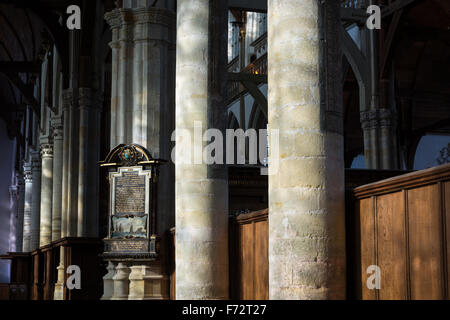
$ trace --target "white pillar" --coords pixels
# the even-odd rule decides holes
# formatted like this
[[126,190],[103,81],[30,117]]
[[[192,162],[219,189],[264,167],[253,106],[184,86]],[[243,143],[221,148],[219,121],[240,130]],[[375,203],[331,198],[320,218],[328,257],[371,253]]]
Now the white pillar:
[[16,244],[17,242],[17,237],[18,213],[18,186],[16,185],[12,185],[9,187],[10,203],[10,218],[9,241],[9,246],[8,250],[11,252],[17,252]]
[[80,118],[79,127],[78,170],[78,212],[77,235],[79,237],[87,237],[87,217],[91,213],[87,212],[88,192],[87,194],[88,186],[88,153],[93,150],[88,150],[89,128],[89,109],[91,106],[91,89],[87,88],[80,88],[78,97],[79,99],[79,104]]
[[24,216],[24,212],[25,190],[25,186],[24,179],[22,173],[17,174],[17,192],[18,196],[17,203],[18,201],[17,208],[17,214],[16,237],[16,252],[23,252],[23,234]]
[[63,93],[63,119],[64,123],[63,128],[63,144],[62,185],[61,216],[61,238],[68,237],[68,220],[70,207],[69,204],[69,173],[70,169],[69,162],[70,137],[71,125],[70,119],[71,113],[70,111],[72,103],[72,90],[65,90]]
[[53,196],[52,192],[53,188],[53,146],[52,141],[45,137],[45,141],[43,144],[41,138],[41,153],[42,165],[41,186],[40,209],[40,237],[39,246],[43,246],[48,244],[51,242],[52,230],[52,204]]
[[32,179],[31,162],[24,165],[25,194],[24,207],[24,212],[23,235],[23,252],[27,252],[31,251],[31,224],[32,202]]
[[41,167],[40,152],[38,151],[31,152],[32,166],[32,178],[33,180],[32,189],[31,228],[30,251],[37,249],[39,247],[40,233],[40,208],[41,186]]
[[63,128],[62,117],[60,116],[58,117],[54,117],[51,119],[53,131],[53,146],[54,150],[53,167],[53,184],[52,189],[53,193],[52,204],[52,242],[61,238],[61,225],[62,203],[62,198],[63,162]]
[[[226,121],[225,94],[226,83],[225,78],[226,67],[227,10],[226,1],[190,0],[178,0],[177,5],[176,110],[176,130],[183,130],[191,136],[177,137],[175,156],[177,161],[175,174],[176,180],[175,192],[176,232],[176,299],[228,299],[228,185],[226,168],[222,165],[206,165],[203,161],[199,164],[181,163],[186,158],[185,147],[190,144],[190,138],[194,136],[194,125],[200,122],[204,130],[210,128],[224,129],[223,125]],[[202,151],[207,142],[200,142],[192,148],[193,153]],[[199,153],[192,156],[198,157]]]
[[[154,158],[170,159],[171,149],[170,138],[174,128],[174,90],[175,38],[174,34],[175,18],[174,12],[165,8],[146,6],[141,1],[136,8],[118,8],[105,14],[105,18],[112,29],[112,67],[111,120],[111,149],[122,142],[128,144],[135,143],[141,145],[149,150]],[[174,165],[170,163],[161,167],[158,182],[156,231],[161,237],[161,251],[160,262],[164,263],[167,244],[165,231],[174,225]],[[138,262],[134,263],[130,262],[129,266],[140,268],[142,263]],[[159,269],[163,279],[165,270]]]
[[270,130],[279,130],[279,168],[270,168],[270,164],[277,162],[269,158],[269,299],[345,299],[345,235],[343,131],[342,108],[341,70],[339,1],[303,0],[268,0],[268,121]]

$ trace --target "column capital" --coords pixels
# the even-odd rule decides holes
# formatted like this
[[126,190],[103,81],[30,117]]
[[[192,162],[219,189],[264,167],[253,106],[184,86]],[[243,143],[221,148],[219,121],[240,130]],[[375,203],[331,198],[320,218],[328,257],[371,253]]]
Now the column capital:
[[67,90],[63,90],[62,96],[63,100],[63,110],[67,110],[72,107],[73,107],[74,103],[74,93],[73,89],[65,89]]
[[9,190],[10,196],[16,199],[17,199],[18,195],[18,190],[19,192],[18,188],[19,189],[17,185],[11,185],[9,188]]
[[42,159],[47,158],[53,158],[53,143],[42,143],[40,147],[40,154]]
[[27,183],[32,183],[32,169],[31,162],[29,163],[24,164],[23,169],[23,176],[26,184]]
[[51,126],[53,134],[53,139],[55,140],[59,140],[63,139],[63,117],[61,116],[56,116],[51,118]]
[[142,23],[146,23],[157,24],[165,26],[169,28],[174,28],[176,20],[176,14],[169,10],[163,8],[151,7],[142,8],[134,9],[134,18],[135,22],[139,24]]
[[17,185],[19,189],[19,192],[22,188],[23,190],[24,184],[24,173],[20,171],[19,171],[17,172],[16,173],[16,177]]
[[176,14],[169,10],[164,8],[152,7],[145,7],[141,8],[117,8],[107,13],[103,16],[112,29],[121,28],[119,27],[143,23],[148,23],[164,25],[170,28],[175,28]]
[[40,170],[41,166],[40,150],[36,151],[34,151],[30,152],[31,158],[31,171]]
[[85,109],[89,108],[92,104],[92,90],[89,88],[79,88],[78,95],[78,101],[80,109]]
[[360,118],[361,124],[363,129],[370,129],[384,127],[389,127],[393,126],[394,122],[395,113],[391,109],[385,108],[378,109],[365,111],[360,112]]

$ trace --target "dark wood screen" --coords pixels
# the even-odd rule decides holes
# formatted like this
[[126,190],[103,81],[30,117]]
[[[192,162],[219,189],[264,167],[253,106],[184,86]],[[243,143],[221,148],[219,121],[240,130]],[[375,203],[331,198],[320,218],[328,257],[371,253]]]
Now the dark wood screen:
[[[355,256],[358,266],[357,270],[360,281],[356,288],[356,297],[363,299],[449,299],[450,218],[450,164],[449,164],[388,179],[356,188],[355,193],[356,199],[355,210],[358,232],[355,241],[357,243]],[[370,290],[367,285],[367,280],[370,275],[366,272],[369,265],[378,265],[381,271],[381,288]]]

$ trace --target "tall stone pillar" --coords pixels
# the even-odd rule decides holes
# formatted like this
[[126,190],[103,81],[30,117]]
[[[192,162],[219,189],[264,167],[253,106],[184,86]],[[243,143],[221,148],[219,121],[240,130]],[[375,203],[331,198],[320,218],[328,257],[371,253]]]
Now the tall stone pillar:
[[24,176],[25,188],[24,211],[23,234],[23,242],[22,251],[27,252],[31,251],[31,224],[32,202],[32,177],[31,162],[24,165]]
[[[63,92],[63,123],[62,156],[61,190],[61,211],[60,234],[60,239],[69,236],[68,222],[69,220],[70,207],[69,186],[70,160],[69,152],[71,145],[70,141],[71,127],[71,122],[73,97],[72,90],[68,89]],[[57,282],[55,283],[54,300],[63,300],[64,292],[64,279],[65,275],[64,270],[65,270],[64,261],[64,247],[60,246],[60,256],[59,263],[57,267]],[[56,142],[59,138],[55,137],[55,171],[56,169],[56,153],[57,151]],[[58,121],[55,120],[56,126],[59,130]],[[61,132],[55,130],[55,134]],[[57,205],[56,201],[53,205]]]
[[33,179],[32,188],[32,194],[31,217],[31,224],[30,231],[31,235],[30,242],[30,251],[37,249],[39,247],[40,233],[40,212],[41,184],[41,166],[40,151],[32,151],[31,154],[31,159],[32,181]]
[[24,212],[25,190],[25,186],[24,179],[22,173],[18,173],[17,176],[17,210],[16,233],[16,242],[15,246],[17,252],[22,252],[23,248],[23,234],[24,216]]
[[70,208],[69,195],[69,173],[70,169],[69,160],[70,141],[71,123],[70,116],[71,118],[72,90],[65,90],[63,93],[63,122],[64,120],[63,129],[63,153],[62,176],[62,192],[61,215],[61,238],[68,236],[68,221]]
[[[166,8],[145,6],[144,2],[139,2],[136,8],[119,8],[105,14],[105,18],[111,27],[112,33],[112,40],[110,44],[112,51],[112,62],[111,125],[112,130],[110,139],[112,148],[122,143],[128,144],[135,143],[149,149],[154,158],[170,159],[171,151],[170,138],[174,128],[174,91],[175,37],[174,32],[175,14]],[[174,220],[174,165],[170,163],[161,167],[158,182],[156,231],[161,237],[160,261],[163,266],[167,257],[166,253],[167,243],[166,230],[173,226]],[[135,281],[134,289],[147,288],[154,285],[154,278],[145,276],[148,266],[141,262],[130,262],[128,266],[134,268],[133,277],[142,277],[143,281]],[[167,271],[163,268],[156,268],[160,273],[160,286],[164,288]],[[142,299],[140,295],[130,293],[130,299]],[[152,299],[156,297],[148,294],[143,299]],[[138,275],[140,270],[144,270],[144,274]]]
[[93,150],[88,150],[89,130],[89,110],[91,106],[91,89],[87,88],[80,88],[78,97],[79,101],[80,120],[79,125],[79,138],[78,182],[78,212],[77,235],[79,237],[87,237],[87,217],[91,213],[87,212],[88,192],[88,153]]
[[48,137],[43,140],[41,138],[41,153],[42,165],[41,186],[40,209],[40,237],[39,246],[43,246],[48,244],[51,242],[52,230],[52,208],[53,192],[52,194],[53,186],[53,143]]
[[18,218],[18,189],[17,185],[12,185],[9,187],[10,203],[10,219],[9,242],[9,251],[13,252],[17,252],[16,246],[17,228],[18,222],[17,224]]
[[[268,0],[268,121],[270,130],[279,130],[279,159],[272,159],[269,155],[269,299],[342,299],[346,297],[344,186],[344,164],[341,73],[339,1],[301,0]],[[278,168],[270,167],[276,160],[280,163]]]
[[53,132],[53,151],[54,155],[53,160],[53,184],[52,191],[53,189],[52,208],[52,242],[61,238],[61,225],[62,203],[62,198],[63,162],[63,129],[62,116],[54,117],[51,120]]
[[[228,299],[228,192],[227,171],[224,165],[217,164],[207,165],[201,158],[206,142],[194,138],[194,145],[191,149],[191,139],[200,124],[203,129],[214,128],[223,130],[226,117],[225,103],[226,81],[227,6],[225,1],[191,0],[178,0],[177,5],[176,108],[176,128],[177,132],[175,156],[176,160],[175,178],[176,248],[176,299]],[[193,158],[202,160],[194,162],[188,155],[192,153]]]
[[371,169],[397,169],[396,151],[395,115],[391,109],[383,108],[360,112],[361,125],[365,136],[364,143],[365,150],[366,168]]

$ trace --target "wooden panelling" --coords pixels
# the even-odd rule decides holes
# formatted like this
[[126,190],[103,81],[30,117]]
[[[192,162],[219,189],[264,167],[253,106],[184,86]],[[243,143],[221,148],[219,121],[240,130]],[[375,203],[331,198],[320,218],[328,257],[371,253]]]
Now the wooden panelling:
[[[403,196],[403,192],[398,192],[389,194],[377,198],[376,206],[377,222],[377,263],[381,270],[381,287],[379,293],[379,299],[407,299],[407,294],[406,261],[405,214]],[[383,272],[384,269],[389,272]]]
[[239,245],[241,273],[241,282],[240,280],[241,288],[240,297],[243,299],[251,299],[254,295],[253,287],[254,269],[254,254],[253,231],[254,227],[253,224],[246,224],[240,226],[239,237],[240,241]]
[[360,200],[358,208],[360,209],[361,233],[362,237],[361,238],[361,278],[362,298],[365,300],[369,300],[376,299],[376,295],[374,290],[368,290],[366,283],[367,279],[367,275],[366,271],[369,266],[376,264],[375,245],[375,236],[374,229],[375,231],[374,206],[374,199],[370,198]]
[[234,299],[253,300],[268,299],[268,230],[267,209],[259,211],[240,215],[237,218],[230,221],[230,238],[230,251],[234,250],[238,252],[230,252],[230,269],[233,274],[230,278],[230,298]]
[[0,283],[0,300],[8,300],[10,299],[9,292],[10,292],[9,288],[9,284],[7,283]]
[[444,242],[446,249],[446,271],[447,269],[446,278],[447,283],[446,290],[446,298],[449,299],[450,297],[450,181],[441,184],[442,188],[442,192],[444,199],[442,202],[445,222],[444,227],[445,225],[445,242]]
[[[355,296],[364,299],[448,299],[449,295],[450,225],[450,164],[437,167],[384,180],[359,187],[354,190],[355,200],[355,220],[359,225],[360,234],[354,236],[353,241],[360,241],[360,253],[353,256],[358,258],[351,262],[360,266],[361,274],[361,283],[355,286]],[[379,266],[381,271],[381,286],[379,290],[369,290],[366,285],[367,278],[366,267],[372,264]],[[362,291],[360,295],[358,289]]]
[[255,239],[257,239],[254,243],[254,250],[255,272],[256,277],[254,283],[254,299],[259,300],[266,300],[269,298],[268,293],[268,276],[269,272],[268,267],[268,245],[265,239],[268,239],[268,221],[262,221],[258,223],[254,223],[255,233]]
[[408,190],[408,200],[407,200],[409,219],[409,242],[411,294],[411,299],[443,299],[443,278],[442,229],[441,215],[439,211],[439,203],[440,201],[438,184]]

